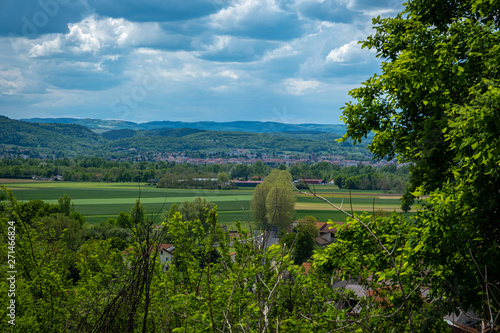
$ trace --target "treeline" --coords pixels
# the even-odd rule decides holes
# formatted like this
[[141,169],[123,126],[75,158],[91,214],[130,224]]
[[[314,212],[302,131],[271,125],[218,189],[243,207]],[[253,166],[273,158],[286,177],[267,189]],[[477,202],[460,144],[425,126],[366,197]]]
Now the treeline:
[[389,165],[381,167],[375,167],[359,163],[355,166],[343,167],[326,162],[321,162],[313,164],[294,164],[288,168],[294,179],[322,179],[328,182],[333,181],[339,188],[367,190],[382,190],[387,191],[391,190],[400,193],[404,191],[409,177],[409,168],[406,166]]
[[173,162],[128,162],[110,161],[97,157],[81,157],[72,159],[45,160],[39,159],[0,159],[0,178],[23,178],[28,179],[35,175],[41,178],[49,179],[61,175],[64,181],[105,182],[147,182],[151,180],[160,187],[179,188],[217,188],[231,179],[250,180],[261,180],[275,168],[289,171],[294,179],[321,179],[327,182],[333,181],[340,188],[371,190],[392,190],[398,192],[404,191],[409,175],[408,167],[397,167],[393,165],[378,167],[360,164],[348,167],[342,167],[326,162],[321,162],[312,164],[302,163],[294,163],[290,165],[271,165],[258,161],[253,164],[221,164],[205,165],[177,164]]

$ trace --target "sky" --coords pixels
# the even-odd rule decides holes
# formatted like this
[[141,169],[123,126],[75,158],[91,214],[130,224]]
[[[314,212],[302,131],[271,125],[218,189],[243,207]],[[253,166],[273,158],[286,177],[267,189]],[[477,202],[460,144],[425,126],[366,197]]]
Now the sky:
[[373,32],[371,18],[377,16],[394,16],[403,9],[401,0],[21,0],[0,0],[0,114],[14,119],[38,117],[43,118],[61,117],[115,119],[142,122],[163,120],[178,121],[234,121],[241,120],[335,124],[340,123],[341,109],[350,98],[348,92],[379,71],[380,61],[373,50],[363,49],[359,43]]

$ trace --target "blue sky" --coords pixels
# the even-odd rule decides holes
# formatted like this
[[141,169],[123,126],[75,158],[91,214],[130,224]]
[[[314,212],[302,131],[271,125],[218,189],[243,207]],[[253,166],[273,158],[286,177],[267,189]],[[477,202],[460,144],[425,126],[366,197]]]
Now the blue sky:
[[358,43],[372,33],[371,18],[378,15],[393,16],[402,10],[403,0],[123,0],[1,0],[0,8],[0,114],[11,118],[60,117],[119,119],[141,122],[158,120],[189,121],[209,120],[218,121],[252,120],[291,123],[340,123],[341,107],[349,100],[348,91],[379,71],[380,60],[376,58],[374,52],[360,47]]

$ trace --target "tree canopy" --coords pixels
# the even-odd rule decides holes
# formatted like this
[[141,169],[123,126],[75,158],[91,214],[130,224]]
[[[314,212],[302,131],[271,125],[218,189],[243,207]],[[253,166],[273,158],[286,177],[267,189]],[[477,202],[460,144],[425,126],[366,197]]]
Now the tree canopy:
[[377,74],[349,93],[356,100],[345,105],[342,118],[348,127],[345,138],[351,138],[360,143],[372,130],[375,134],[369,147],[377,158],[390,157],[411,165],[410,186],[405,204],[415,197],[430,196],[408,226],[418,228],[419,233],[411,236],[412,241],[406,245],[413,249],[415,262],[424,263],[434,283],[429,283],[435,303],[438,297],[443,298],[439,308],[456,309],[457,304],[469,305],[493,326],[498,319],[500,292],[500,229],[499,225],[500,179],[500,74],[500,3],[496,1],[449,1],[419,0],[408,2],[405,10],[394,18],[374,18],[375,33],[363,42],[363,46],[376,51],[378,57],[382,58],[381,74]]
[[275,169],[267,176],[263,182],[257,186],[253,194],[251,205],[253,215],[255,220],[264,228],[271,226],[276,226],[282,229],[292,222],[295,204],[295,199],[291,185],[292,177],[288,171]]

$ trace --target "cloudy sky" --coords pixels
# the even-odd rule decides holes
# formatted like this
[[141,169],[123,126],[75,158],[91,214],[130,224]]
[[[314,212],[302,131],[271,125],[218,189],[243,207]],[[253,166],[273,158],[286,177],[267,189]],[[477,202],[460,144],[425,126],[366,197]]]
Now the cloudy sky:
[[275,121],[289,123],[339,123],[340,109],[349,98],[347,93],[379,70],[379,61],[373,52],[361,48],[358,42],[371,33],[371,18],[378,15],[393,16],[402,9],[403,0],[21,0],[0,0],[0,114],[13,118],[60,117],[119,119],[141,122],[157,120],[197,121],[202,120],[226,121],[243,120]]

